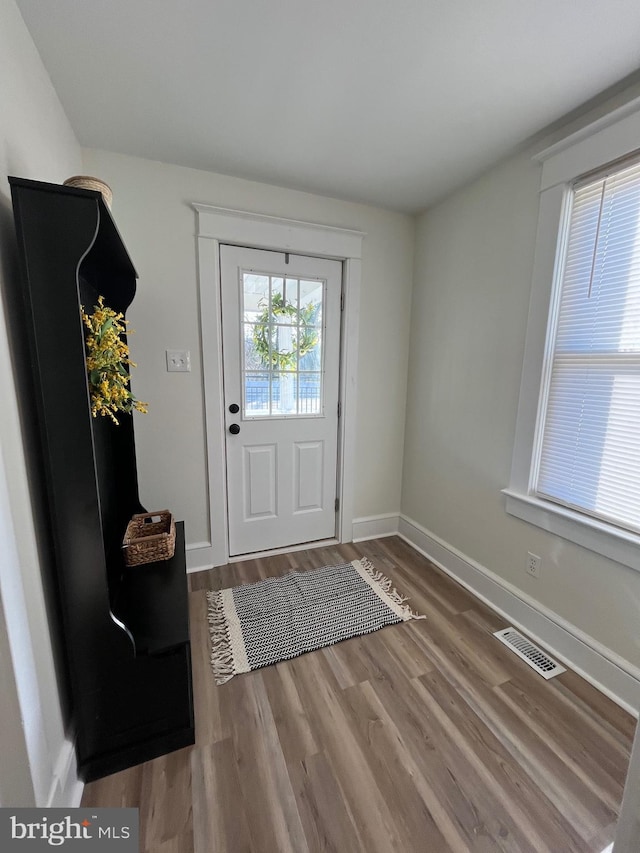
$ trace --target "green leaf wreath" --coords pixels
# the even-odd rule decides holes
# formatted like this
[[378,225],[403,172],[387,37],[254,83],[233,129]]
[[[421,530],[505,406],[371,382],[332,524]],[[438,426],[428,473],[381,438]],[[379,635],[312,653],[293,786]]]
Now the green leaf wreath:
[[[277,293],[272,296],[270,309],[267,299],[260,300],[258,307],[263,310],[255,322],[253,333],[253,346],[264,366],[281,370],[289,370],[296,369],[298,360],[308,353],[317,345],[319,338],[319,330],[313,325],[316,319],[319,306],[317,303],[310,303],[299,310],[293,304],[285,302],[282,294]],[[291,350],[279,350],[277,345],[278,329],[276,325],[281,318],[291,318]]]

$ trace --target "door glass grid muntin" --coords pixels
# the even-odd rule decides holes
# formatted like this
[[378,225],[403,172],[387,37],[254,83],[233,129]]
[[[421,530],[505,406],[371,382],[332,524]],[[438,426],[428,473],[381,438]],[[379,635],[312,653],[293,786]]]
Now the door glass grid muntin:
[[[252,270],[240,270],[239,282],[241,306],[240,319],[242,401],[242,419],[297,418],[322,417],[324,413],[324,315],[326,295],[326,279],[309,276],[282,275]],[[299,323],[299,310],[313,303],[315,295],[315,312],[306,323],[306,328],[314,330],[317,340],[311,349],[301,357],[296,349],[294,363],[284,369],[274,362],[274,341],[280,352],[293,352],[293,349],[283,349],[280,337],[296,329],[298,341],[305,324]],[[268,352],[266,365],[253,344],[253,329],[261,327]],[[284,306],[291,305],[297,313],[296,320],[288,313],[273,315],[274,298]],[[267,306],[267,323],[255,323]],[[286,394],[286,408],[281,409]]]

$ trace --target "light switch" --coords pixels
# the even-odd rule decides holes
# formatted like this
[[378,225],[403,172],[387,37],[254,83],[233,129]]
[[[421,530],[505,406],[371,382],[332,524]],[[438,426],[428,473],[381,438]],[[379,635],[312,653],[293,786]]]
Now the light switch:
[[186,350],[166,350],[166,363],[168,372],[190,372],[191,368],[190,355],[190,351]]

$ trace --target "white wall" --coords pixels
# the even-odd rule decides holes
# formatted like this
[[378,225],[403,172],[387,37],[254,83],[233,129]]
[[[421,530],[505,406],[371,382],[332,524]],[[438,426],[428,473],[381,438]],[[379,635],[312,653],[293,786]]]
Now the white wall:
[[[2,679],[2,711],[0,715],[0,794],[2,805],[70,804],[66,783],[73,781],[71,746],[65,739],[39,567],[19,417],[6,325],[4,299],[0,299],[0,538],[2,553],[0,560],[0,597],[3,607],[0,635],[0,672]],[[0,294],[4,294],[5,282],[18,276],[8,175],[58,182],[81,169],[80,149],[50,81],[13,0],[0,0]],[[71,767],[71,778],[62,778]]]
[[[136,438],[142,501],[149,507],[169,507],[185,521],[188,544],[206,541],[209,537],[196,267],[196,216],[190,205],[191,201],[367,231],[363,246],[361,319],[359,351],[355,516],[362,517],[399,511],[400,501],[408,347],[408,329],[412,279],[414,221],[405,215],[244,180],[96,150],[83,151],[86,172],[104,178],[114,191],[113,212],[140,277],[138,294],[128,315],[135,332],[130,341],[134,361],[139,363],[132,380],[136,395],[151,404],[148,416],[136,416]],[[164,366],[166,348],[190,349],[193,369],[190,374],[167,374]]]
[[[499,576],[582,632],[635,667],[640,666],[640,574],[506,514],[501,490],[509,481],[531,281],[538,209],[539,167],[530,157],[542,145],[506,160],[418,218],[402,507],[403,513],[447,544]],[[528,550],[543,557],[541,576],[536,581],[524,572]]]

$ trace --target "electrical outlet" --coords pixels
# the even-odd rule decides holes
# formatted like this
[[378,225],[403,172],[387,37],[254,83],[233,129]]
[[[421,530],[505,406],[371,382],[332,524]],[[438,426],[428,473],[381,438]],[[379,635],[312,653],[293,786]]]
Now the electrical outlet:
[[168,372],[190,372],[191,368],[190,355],[190,351],[186,350],[166,350],[166,363]]
[[540,574],[541,564],[541,557],[530,552],[528,552],[527,557],[526,569],[527,573],[537,578]]

